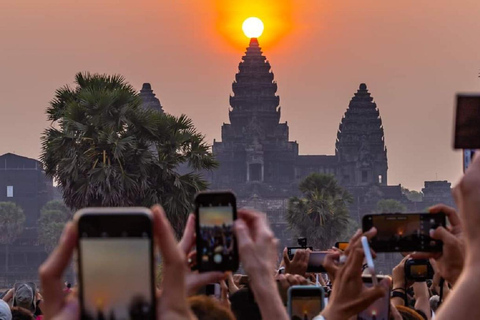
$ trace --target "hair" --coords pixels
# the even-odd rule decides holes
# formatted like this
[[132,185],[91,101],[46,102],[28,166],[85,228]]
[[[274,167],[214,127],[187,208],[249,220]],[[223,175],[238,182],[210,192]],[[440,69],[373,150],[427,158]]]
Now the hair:
[[35,319],[34,316],[31,311],[21,307],[13,307],[11,308],[12,320],[33,320]]
[[258,306],[256,303],[252,293],[248,288],[243,288],[234,293],[230,298],[231,304],[231,308],[237,320],[262,320],[261,314]]
[[233,313],[228,309],[212,298],[202,295],[200,296],[195,296],[188,299],[189,304],[192,311],[199,320],[235,320]]
[[396,306],[397,309],[400,314],[404,320],[424,320],[425,318],[416,310],[411,309],[411,308],[399,305],[400,306]]

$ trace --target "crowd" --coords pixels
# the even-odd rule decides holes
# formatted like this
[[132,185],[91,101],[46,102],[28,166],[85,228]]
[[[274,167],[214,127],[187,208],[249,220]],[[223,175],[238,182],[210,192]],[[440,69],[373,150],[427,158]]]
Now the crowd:
[[[182,239],[178,242],[162,208],[158,206],[152,207],[155,239],[163,260],[163,279],[158,288],[158,318],[164,320],[197,319],[201,320],[232,319],[242,320],[269,319],[289,319],[286,308],[286,292],[291,285],[306,285],[318,280],[329,291],[327,306],[314,319],[318,320],[357,319],[357,315],[391,290],[390,309],[390,319],[480,319],[480,234],[480,157],[477,157],[453,191],[458,210],[442,205],[430,207],[430,214],[444,212],[448,218],[448,228],[441,227],[430,231],[432,237],[443,242],[442,253],[410,253],[392,270],[391,277],[386,277],[377,285],[366,286],[362,280],[364,253],[361,243],[361,236],[372,238],[377,233],[374,228],[364,233],[359,230],[352,237],[345,251],[331,250],[323,263],[329,277],[317,279],[306,273],[309,251],[299,249],[291,261],[285,251],[281,264],[277,260],[277,241],[264,216],[254,211],[240,210],[234,228],[242,267],[246,275],[213,272],[199,273],[191,270],[189,263],[195,243],[195,217],[190,215]],[[58,245],[40,269],[41,295],[31,283],[21,284],[6,292],[0,302],[0,320],[21,319],[48,319],[62,320],[79,319],[79,303],[75,287],[66,290],[63,278],[64,274],[72,259],[77,243],[77,228],[70,222],[66,226]],[[429,259],[435,273],[432,281],[413,282],[406,280],[404,266],[408,258]],[[210,283],[220,283],[221,294],[215,298],[198,295],[199,289]]]

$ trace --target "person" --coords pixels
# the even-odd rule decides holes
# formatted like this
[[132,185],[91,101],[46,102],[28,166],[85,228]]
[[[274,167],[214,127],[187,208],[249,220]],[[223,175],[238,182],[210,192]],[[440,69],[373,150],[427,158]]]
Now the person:
[[0,300],[0,320],[11,320],[12,318],[12,316],[10,308],[8,304],[8,303],[3,300]]
[[195,296],[188,299],[189,304],[192,311],[198,320],[236,320],[235,316],[232,313],[228,308],[222,305],[213,299],[209,297],[205,296]]
[[22,283],[15,287],[15,291],[13,297],[13,306],[24,308],[34,314],[36,310],[36,288],[31,285],[32,284],[26,283]]

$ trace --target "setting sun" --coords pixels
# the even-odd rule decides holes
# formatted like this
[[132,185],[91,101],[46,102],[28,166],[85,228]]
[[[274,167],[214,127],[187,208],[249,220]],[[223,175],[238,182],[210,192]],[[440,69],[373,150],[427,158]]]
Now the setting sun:
[[263,32],[264,28],[263,22],[258,18],[256,17],[250,17],[245,20],[242,25],[242,29],[245,35],[249,38],[256,38],[260,37]]

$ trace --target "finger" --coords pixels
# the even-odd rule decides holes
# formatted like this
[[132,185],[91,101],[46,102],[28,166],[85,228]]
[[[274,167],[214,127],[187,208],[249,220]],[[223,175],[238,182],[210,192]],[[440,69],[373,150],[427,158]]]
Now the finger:
[[357,229],[357,230],[350,240],[349,243],[349,244],[346,249],[345,252],[347,255],[350,253],[351,249],[349,251],[350,246],[355,243],[360,239],[362,235],[362,231],[361,229]]
[[444,204],[438,204],[429,208],[429,212],[433,214],[444,212],[447,217],[450,223],[453,227],[461,225],[461,221],[455,209],[451,207]]
[[410,255],[410,257],[413,259],[427,259],[434,258],[438,257],[438,253],[420,252],[415,252]]
[[292,274],[288,274],[286,277],[287,280],[290,286],[297,285],[299,285],[300,284],[299,279],[295,277],[296,276]]
[[432,230],[430,230],[430,237],[436,240],[441,240],[444,244],[448,244],[456,241],[456,240],[455,236],[443,227],[437,227],[436,229]]
[[238,213],[240,218],[243,219],[248,226],[251,231],[252,236],[254,239],[258,237],[273,237],[273,233],[270,228],[267,222],[266,217],[264,214],[255,211],[242,209]]
[[187,254],[190,252],[195,243],[195,216],[194,214],[190,214],[188,218],[184,232],[181,240],[180,241],[179,246],[184,253]]
[[76,227],[73,222],[68,222],[65,227],[58,245],[43,264],[39,267],[39,272],[44,300],[43,309],[47,317],[55,315],[63,308],[64,298],[64,294],[63,289],[64,285],[63,280],[63,274],[68,267],[77,244],[78,236]]
[[310,250],[306,250],[304,254],[303,262],[307,264],[308,266],[308,263],[310,255]]
[[364,253],[362,248],[357,248],[352,251],[352,252],[348,257],[347,259],[345,269],[346,267],[345,273],[351,275],[349,276],[354,276],[361,275],[362,271],[361,269],[363,264],[364,257]]
[[204,273],[197,273],[188,275],[187,288],[188,286],[187,291],[190,293],[194,293],[198,291],[201,287],[205,286],[211,283],[217,283],[225,279],[225,274],[221,272],[206,272]]
[[167,219],[164,211],[162,207],[157,205],[152,208],[152,212],[154,219],[154,232],[156,240],[161,252],[164,264],[179,263],[182,259],[181,252],[178,247],[178,244],[175,238],[173,229]]
[[380,298],[384,297],[388,291],[391,282],[390,278],[386,278],[377,286],[376,286],[366,289],[361,295],[361,300],[359,304],[360,304],[363,311],[365,309],[372,304],[377,300]]
[[283,259],[285,267],[288,268],[290,264],[290,260],[288,256],[288,249],[286,248],[284,248],[283,253]]
[[282,275],[284,274],[277,276],[277,280],[280,284],[282,288],[287,289],[290,285],[287,279],[286,275]]
[[337,264],[340,257],[340,253],[332,253],[326,255],[323,262],[323,267],[324,267],[331,278],[334,278],[338,269],[338,268]]
[[236,237],[238,245],[238,249],[241,254],[240,256],[244,256],[249,253],[243,253],[246,251],[248,252],[253,245],[253,241],[250,234],[250,231],[247,225],[243,220],[244,219],[237,219],[234,224],[234,230]]

